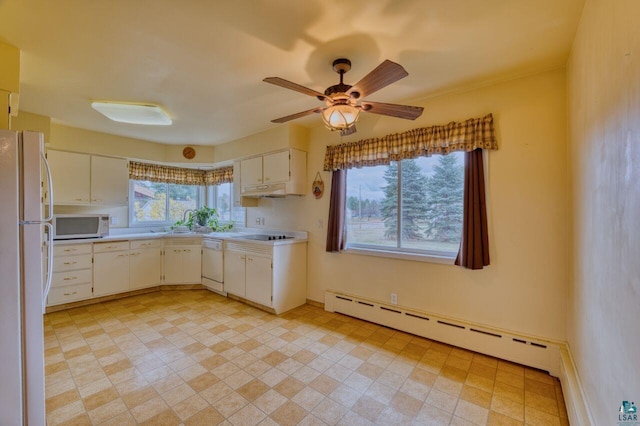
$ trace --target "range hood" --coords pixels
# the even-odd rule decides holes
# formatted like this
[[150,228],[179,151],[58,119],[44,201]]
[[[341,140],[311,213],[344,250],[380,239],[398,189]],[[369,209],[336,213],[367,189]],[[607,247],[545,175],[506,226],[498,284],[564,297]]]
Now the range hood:
[[285,183],[279,183],[275,184],[261,185],[247,186],[242,188],[241,196],[246,197],[250,197],[259,198],[263,197],[276,198],[281,198],[287,196],[287,189]]

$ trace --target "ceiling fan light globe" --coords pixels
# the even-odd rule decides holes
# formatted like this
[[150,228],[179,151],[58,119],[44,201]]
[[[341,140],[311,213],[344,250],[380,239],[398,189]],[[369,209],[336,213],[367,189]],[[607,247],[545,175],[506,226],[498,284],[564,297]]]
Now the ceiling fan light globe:
[[334,105],[326,108],[322,113],[322,118],[324,123],[327,128],[333,131],[347,129],[351,126],[358,120],[360,109],[350,105]]

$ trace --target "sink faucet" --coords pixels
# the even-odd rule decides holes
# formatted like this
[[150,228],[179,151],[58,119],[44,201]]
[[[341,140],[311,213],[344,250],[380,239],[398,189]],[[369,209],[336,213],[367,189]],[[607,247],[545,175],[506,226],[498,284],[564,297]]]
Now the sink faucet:
[[183,223],[187,221],[187,216],[189,212],[194,213],[194,210],[192,209],[189,209],[185,210],[183,217]]

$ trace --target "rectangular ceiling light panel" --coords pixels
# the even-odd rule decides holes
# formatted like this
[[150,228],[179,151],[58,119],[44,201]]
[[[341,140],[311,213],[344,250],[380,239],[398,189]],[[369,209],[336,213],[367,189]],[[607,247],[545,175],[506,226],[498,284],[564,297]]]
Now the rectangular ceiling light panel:
[[91,103],[92,108],[114,121],[133,124],[152,125],[172,125],[172,119],[157,105],[95,101]]

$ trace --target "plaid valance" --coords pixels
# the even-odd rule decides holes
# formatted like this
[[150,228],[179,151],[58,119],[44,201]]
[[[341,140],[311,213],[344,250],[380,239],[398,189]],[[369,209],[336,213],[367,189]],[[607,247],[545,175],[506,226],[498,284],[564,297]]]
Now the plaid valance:
[[184,168],[131,161],[129,165],[129,179],[157,182],[187,185],[214,185],[231,182],[233,181],[233,167],[227,167],[210,170],[203,170]]
[[226,167],[210,170],[205,171],[204,176],[204,181],[206,185],[216,185],[224,183],[233,183],[233,166],[228,166],[230,167]]
[[386,165],[393,161],[437,154],[447,154],[454,151],[472,151],[478,148],[489,149],[498,149],[493,122],[492,113],[484,117],[471,119],[461,122],[451,122],[447,124],[413,129],[406,132],[387,135],[381,138],[366,139],[358,141],[327,146],[324,164],[324,170],[329,171],[380,165]]

